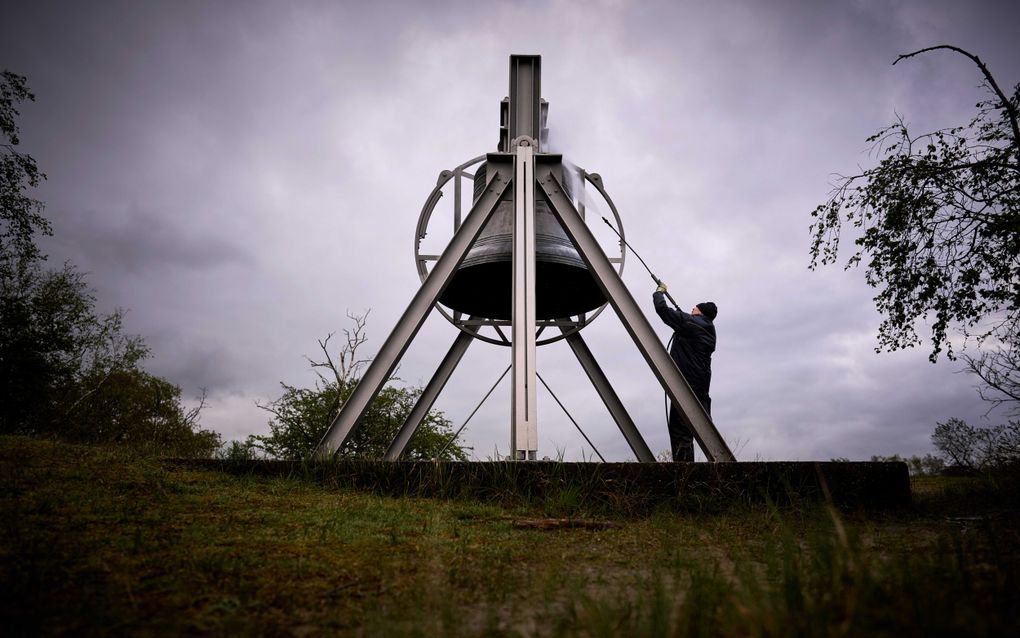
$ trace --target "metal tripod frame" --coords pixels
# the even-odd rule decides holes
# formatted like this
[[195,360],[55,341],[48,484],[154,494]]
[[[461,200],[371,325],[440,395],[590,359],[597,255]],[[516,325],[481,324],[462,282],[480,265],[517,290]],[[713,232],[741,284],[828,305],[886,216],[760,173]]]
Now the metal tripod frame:
[[[513,296],[511,328],[512,366],[511,458],[530,461],[537,457],[536,281],[535,226],[536,197],[547,202],[608,302],[612,306],[644,358],[710,461],[732,461],[736,460],[624,284],[620,276],[564,190],[559,178],[563,171],[562,156],[543,152],[547,103],[540,98],[540,56],[510,56],[510,96],[502,101],[499,152],[487,154],[487,183],[385,342],[327,431],[317,449],[319,456],[332,456],[341,450],[357,429],[369,407],[389,379],[400,360],[508,190],[513,187],[514,217],[512,248]],[[654,456],[580,334],[580,326],[567,323],[559,326],[562,334],[639,461],[655,462]],[[461,360],[471,342],[480,337],[471,321],[458,324],[459,334],[383,456],[390,461],[401,459],[412,437]],[[605,196],[600,177],[592,182]],[[455,215],[459,217],[459,179]],[[435,190],[429,202],[439,196]]]
[[[526,219],[534,214],[535,196],[544,197],[653,373],[710,461],[735,461],[734,456],[676,366],[605,253],[566,195],[556,175],[561,161],[558,155],[533,153],[533,147],[521,146],[524,152],[488,154],[491,175],[484,193],[476,202],[375,357],[319,445],[319,455],[333,455],[349,440],[374,398],[378,395],[499,202],[507,188],[515,188],[515,218],[514,265],[513,376],[512,446],[515,458],[521,458],[520,451],[531,452],[538,421],[535,409],[534,229]],[[578,331],[565,339],[639,461],[654,462],[655,458]],[[385,460],[398,460],[474,338],[461,330],[385,454]]]

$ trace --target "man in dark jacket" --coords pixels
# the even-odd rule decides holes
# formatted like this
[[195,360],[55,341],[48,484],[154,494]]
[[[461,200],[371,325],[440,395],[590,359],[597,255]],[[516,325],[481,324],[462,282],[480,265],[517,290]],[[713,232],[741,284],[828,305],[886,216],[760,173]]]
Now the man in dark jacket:
[[[674,332],[670,354],[683,376],[706,411],[710,414],[711,402],[709,391],[711,376],[711,357],[716,345],[716,333],[713,322],[718,313],[714,302],[703,302],[694,307],[690,314],[668,307],[664,297],[666,285],[662,282],[653,295],[654,308],[660,317]],[[676,407],[671,402],[668,424],[673,461],[694,461],[693,434],[681,420]]]

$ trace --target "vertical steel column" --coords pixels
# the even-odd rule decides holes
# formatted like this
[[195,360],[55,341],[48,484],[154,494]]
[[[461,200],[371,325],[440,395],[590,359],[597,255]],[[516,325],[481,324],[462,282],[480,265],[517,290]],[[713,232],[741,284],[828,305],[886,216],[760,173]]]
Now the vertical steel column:
[[541,152],[541,55],[510,55],[510,64],[508,141],[511,145],[515,139],[522,136],[530,137],[535,141],[536,151]]
[[455,234],[375,357],[319,444],[316,454],[321,456],[334,454],[343,447],[357,427],[372,401],[379,393],[436,302],[486,223],[491,217],[504,193],[512,181],[509,166],[498,162],[490,162],[491,177],[485,192],[472,208],[460,228]]
[[534,150],[527,141],[521,141],[521,145],[516,148],[514,182],[514,218],[512,263],[513,269],[512,378],[511,453],[514,459],[533,460],[537,457],[537,424],[535,274],[535,181]]
[[570,332],[570,327],[562,326],[561,331],[567,334],[566,340],[568,344],[610,413],[637,458],[641,462],[655,462],[655,458],[618,396],[588,347],[578,331]]
[[545,164],[537,169],[537,182],[549,201],[552,212],[558,218],[608,300],[636,345],[669,397],[678,408],[683,422],[690,428],[709,461],[736,461],[732,453],[658,338],[654,330],[625,286],[606,255],[567,197],[554,173],[554,164]]
[[470,332],[458,331],[458,335],[450,349],[440,364],[432,378],[423,390],[420,396],[385,453],[384,460],[391,461],[399,460],[403,456],[410,441],[421,422],[433,405],[474,338],[473,334],[478,331],[476,326],[467,326]]

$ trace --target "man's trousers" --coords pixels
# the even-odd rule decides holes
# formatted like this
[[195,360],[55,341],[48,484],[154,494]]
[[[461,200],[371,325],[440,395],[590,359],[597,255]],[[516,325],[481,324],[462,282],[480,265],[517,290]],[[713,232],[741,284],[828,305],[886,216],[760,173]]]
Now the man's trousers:
[[[694,462],[694,439],[692,431],[683,423],[676,408],[671,402],[669,411],[668,426],[673,460],[677,462]],[[706,411],[710,414],[711,400],[707,393],[703,394],[695,392],[697,398]]]

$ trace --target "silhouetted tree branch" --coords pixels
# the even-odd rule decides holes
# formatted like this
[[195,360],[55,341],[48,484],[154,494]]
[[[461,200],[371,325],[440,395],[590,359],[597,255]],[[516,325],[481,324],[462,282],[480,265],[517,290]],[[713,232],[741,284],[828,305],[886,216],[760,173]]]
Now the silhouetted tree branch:
[[984,387],[979,389],[980,396],[991,404],[989,411],[1003,405],[1009,405],[1008,416],[1020,416],[1020,354],[1015,344],[1004,348],[974,356],[965,354],[963,358],[966,364],[966,370],[981,379]]
[[997,97],[1000,105],[1004,110],[1011,124],[1014,145],[1020,154],[1020,123],[1018,123],[1018,107],[1008,99],[983,61],[977,56],[961,48],[950,45],[937,45],[918,50],[911,53],[899,55],[892,65],[896,65],[900,60],[907,59],[923,53],[942,49],[950,50],[965,56],[973,61],[980,69],[987,83]]
[[960,419],[952,418],[944,422],[938,422],[932,436],[932,442],[953,464],[978,470],[1014,462],[1020,457],[1020,422],[1014,421],[1007,424],[984,428],[973,427]]
[[866,283],[879,290],[874,300],[883,320],[879,328],[877,351],[893,350],[921,343],[915,325],[923,319],[931,322],[931,361],[944,349],[954,359],[951,332],[976,337],[979,344],[1017,346],[1020,317],[1020,129],[1017,124],[1020,84],[1016,85],[1011,99],[1006,97],[981,59],[956,46],[938,45],[899,56],[896,61],[943,48],[966,56],[978,65],[994,98],[978,103],[978,112],[969,124],[913,136],[902,118],[867,139],[882,158],[877,166],[852,176],[839,175],[827,201],[813,210],[810,268],[833,263],[839,258],[840,240],[845,225],[859,232],[845,268],[864,266]]

